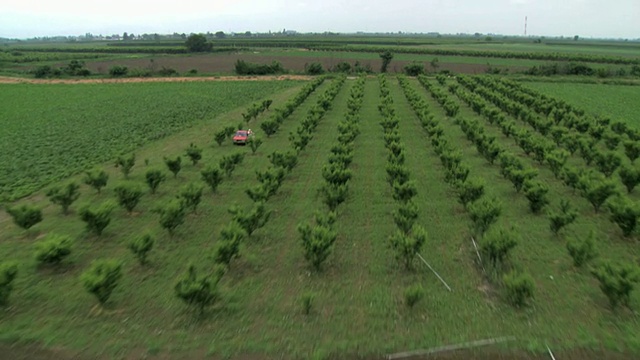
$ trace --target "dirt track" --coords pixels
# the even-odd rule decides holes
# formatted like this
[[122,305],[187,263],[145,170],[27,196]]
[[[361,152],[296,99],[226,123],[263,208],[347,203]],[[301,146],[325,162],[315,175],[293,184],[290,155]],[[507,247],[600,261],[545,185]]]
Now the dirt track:
[[127,83],[150,82],[191,82],[214,81],[268,81],[291,80],[309,80],[313,77],[301,75],[280,75],[278,76],[226,76],[204,77],[162,77],[140,78],[115,78],[93,79],[36,79],[5,77],[0,77],[0,84],[20,84],[24,83],[35,84],[76,84],[99,83]]

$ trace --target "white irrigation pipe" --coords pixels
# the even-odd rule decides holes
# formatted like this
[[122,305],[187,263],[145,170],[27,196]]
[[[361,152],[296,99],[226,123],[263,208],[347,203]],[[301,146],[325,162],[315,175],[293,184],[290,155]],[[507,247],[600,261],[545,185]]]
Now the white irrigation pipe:
[[508,337],[502,337],[475,341],[452,345],[443,346],[425,350],[418,350],[387,355],[387,359],[391,360],[394,359],[401,359],[418,356],[422,356],[432,354],[443,352],[452,351],[471,348],[482,346],[495,344],[497,343],[515,340],[516,337],[510,336]]
[[419,253],[416,253],[417,255],[438,278],[451,293],[452,290],[448,285],[442,278],[427,262]]
[[478,258],[481,266],[484,273],[486,273],[486,271],[483,264],[482,259],[480,254],[476,243],[473,237],[471,237],[472,242],[476,252]]

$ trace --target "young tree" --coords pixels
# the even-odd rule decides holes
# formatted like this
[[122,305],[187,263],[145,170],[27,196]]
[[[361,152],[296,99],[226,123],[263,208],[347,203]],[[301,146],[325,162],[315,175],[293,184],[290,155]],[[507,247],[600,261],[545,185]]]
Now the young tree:
[[242,227],[238,223],[237,221],[232,221],[225,227],[220,232],[221,239],[215,249],[214,258],[215,263],[222,265],[229,268],[232,260],[239,256],[239,251],[240,245],[246,234]]
[[165,205],[155,210],[160,216],[160,225],[169,232],[169,236],[173,236],[177,227],[184,223],[186,212],[183,203],[176,199],[165,203]]
[[289,151],[285,153],[277,151],[272,152],[268,157],[270,161],[274,167],[282,167],[288,171],[290,171],[295,167],[297,163],[297,153],[293,152],[294,151]]
[[201,171],[201,177],[204,182],[210,187],[213,193],[216,193],[218,185],[222,182],[223,179],[221,171],[218,167],[212,166],[211,165]]
[[278,122],[277,122],[273,120],[266,120],[261,122],[260,126],[264,133],[269,137],[277,132],[279,126]]
[[189,209],[193,212],[196,212],[197,207],[201,200],[203,190],[203,186],[199,184],[192,182],[181,188],[178,198],[183,205],[185,209]]
[[141,236],[137,236],[130,241],[128,245],[129,248],[136,257],[141,265],[145,265],[147,262],[147,258],[148,254],[151,250],[153,248],[154,242],[152,235],[147,233]]
[[135,154],[133,153],[128,156],[122,155],[117,158],[115,164],[116,167],[120,167],[121,170],[125,178],[128,178],[128,174],[129,175],[132,168],[135,164]]
[[90,268],[81,275],[81,280],[86,290],[95,296],[99,302],[99,304],[103,307],[107,302],[122,276],[121,271],[121,263],[116,260],[111,260],[103,259],[93,261]]
[[192,162],[195,166],[202,157],[202,149],[191,143],[189,147],[185,150],[187,155],[190,159]]
[[607,199],[617,193],[616,185],[612,180],[608,179],[602,180],[589,180],[581,181],[582,185],[582,191],[583,195],[592,205],[596,213],[599,212],[600,207],[604,204]]
[[71,182],[62,187],[54,187],[48,190],[46,194],[49,198],[51,202],[62,207],[63,214],[68,214],[68,210],[71,204],[79,198],[80,194],[78,191],[79,185],[74,182]]
[[630,295],[636,285],[640,280],[640,272],[637,265],[622,262],[614,263],[610,261],[606,261],[593,268],[591,272],[596,279],[600,282],[600,288],[607,297],[610,303],[611,307],[615,309],[619,305],[629,306]]
[[524,185],[524,183],[535,178],[538,174],[537,170],[531,168],[521,169],[511,168],[507,168],[505,171],[506,176],[505,177],[511,181],[517,193],[521,191]]
[[228,126],[224,128],[225,133],[227,137],[228,138],[232,138],[236,132],[236,128],[233,126]]
[[214,139],[216,143],[220,146],[222,146],[222,144],[227,137],[226,131],[224,129],[219,131],[214,134]]
[[197,308],[199,311],[199,315],[202,316],[206,307],[214,304],[220,297],[218,289],[218,284],[222,276],[219,272],[209,275],[198,277],[195,266],[191,263],[185,276],[175,285],[175,293],[178,298],[185,302],[188,306]]
[[237,154],[223,156],[219,163],[220,169],[224,171],[229,178],[237,166],[241,163],[244,157],[244,153],[235,153]]
[[623,237],[628,237],[634,233],[638,222],[638,218],[640,215],[640,208],[632,201],[625,197],[619,195],[606,202],[611,214],[610,217],[611,221],[617,224],[623,232]]
[[9,297],[13,289],[13,282],[17,276],[18,270],[17,265],[13,263],[8,263],[0,263],[0,306],[4,306],[8,304]]
[[623,143],[625,153],[631,162],[635,161],[639,156],[640,158],[640,142],[633,140],[628,140]]
[[232,214],[233,218],[250,237],[253,232],[262,227],[266,224],[270,217],[272,211],[267,211],[264,202],[256,202],[248,213],[236,206],[234,206],[229,209],[229,213]]
[[25,204],[18,207],[8,207],[6,210],[8,214],[12,216],[14,223],[23,229],[27,230],[43,220],[41,209],[37,207]]
[[42,240],[36,244],[36,260],[39,264],[52,265],[59,265],[71,252],[71,237],[52,234],[48,234],[44,240]]
[[566,245],[567,250],[572,258],[575,267],[580,267],[584,265],[590,261],[596,258],[597,252],[595,241],[595,235],[592,230],[587,237],[583,238],[575,236],[568,241]]
[[507,293],[507,298],[510,303],[517,307],[521,307],[525,305],[528,300],[533,297],[533,295],[535,288],[535,283],[532,276],[527,273],[514,270],[509,273],[504,275],[503,280]]
[[410,234],[406,234],[400,231],[390,237],[391,246],[396,253],[396,258],[403,263],[406,269],[409,270],[413,269],[413,262],[417,254],[419,253],[427,238],[427,233],[421,226],[414,226]]
[[487,198],[482,198],[473,203],[468,206],[468,210],[473,223],[474,231],[478,236],[482,236],[490,227],[494,223],[495,223],[502,212],[502,205],[494,198],[489,199]]
[[574,222],[577,217],[578,213],[575,209],[571,207],[570,203],[567,200],[563,199],[560,202],[560,212],[550,211],[548,215],[550,222],[550,228],[553,233],[557,235],[561,229],[570,224]]
[[388,68],[388,66],[392,60],[394,56],[389,50],[386,51],[380,54],[380,58],[382,59],[381,72],[382,73],[386,73]]
[[396,201],[405,202],[410,201],[413,197],[417,195],[417,188],[414,181],[410,180],[402,184],[398,183],[397,181],[393,183],[392,187],[393,191],[393,197]]
[[253,153],[254,155],[263,142],[262,138],[252,137],[250,139],[249,137],[248,144],[249,144],[252,151],[252,155]]
[[81,208],[79,212],[81,220],[85,222],[87,231],[92,232],[99,236],[103,233],[104,229],[108,226],[111,220],[111,214],[115,206],[114,202],[108,201],[96,206],[92,207],[88,205]]
[[519,237],[517,233],[513,228],[508,230],[501,228],[495,229],[487,233],[480,244],[481,251],[485,254],[486,257],[494,267],[498,267],[502,266],[507,258],[509,253],[519,242]]
[[330,211],[334,211],[337,207],[347,199],[348,193],[348,184],[338,185],[333,185],[328,183],[324,183],[319,190],[319,194],[323,197],[322,198],[323,203],[327,205]]
[[483,196],[485,183],[482,179],[469,179],[458,186],[457,185],[458,199],[462,205],[466,208],[469,203],[472,203],[479,199]]
[[165,157],[164,156],[164,161],[170,171],[174,174],[174,178],[177,178],[177,174],[180,172],[181,168],[181,158],[182,157],[178,156],[177,157],[173,159]]
[[639,168],[633,164],[626,163],[621,166],[619,170],[619,174],[621,181],[628,191],[630,194],[636,186],[640,183],[640,168]]
[[405,203],[401,203],[396,211],[393,212],[394,221],[400,230],[403,234],[408,235],[411,231],[416,220],[418,216],[418,206],[411,200]]
[[555,177],[558,178],[560,177],[562,169],[566,163],[569,157],[569,153],[564,150],[560,149],[558,150],[554,150],[546,154],[546,160]]
[[424,288],[419,284],[414,284],[414,285],[407,287],[404,292],[405,305],[410,308],[413,308],[423,297],[424,299],[425,292]]
[[115,187],[114,190],[116,194],[117,201],[120,206],[127,210],[130,215],[134,209],[137,205],[143,195],[143,191],[138,184],[128,183],[124,183]]
[[155,194],[160,184],[166,180],[166,176],[165,175],[161,170],[157,169],[151,169],[146,172],[145,177],[146,182],[151,191],[152,194]]
[[332,252],[333,246],[337,236],[336,232],[327,226],[318,225],[312,226],[308,224],[298,225],[298,230],[301,236],[301,238],[305,259],[310,262],[313,267],[316,271],[320,271],[324,262]]
[[104,170],[98,169],[94,169],[85,173],[84,183],[94,188],[100,194],[101,189],[107,185],[108,180],[109,176]]
[[547,195],[548,191],[548,187],[542,183],[538,181],[530,180],[525,183],[525,196],[529,201],[530,209],[534,214],[538,214],[549,202]]
[[333,185],[341,185],[347,183],[351,178],[352,174],[350,170],[338,164],[327,164],[323,166],[322,171],[323,178],[329,183]]
[[618,153],[613,151],[609,151],[604,153],[597,153],[595,158],[595,162],[598,168],[606,177],[610,177],[616,169],[621,165],[622,159]]

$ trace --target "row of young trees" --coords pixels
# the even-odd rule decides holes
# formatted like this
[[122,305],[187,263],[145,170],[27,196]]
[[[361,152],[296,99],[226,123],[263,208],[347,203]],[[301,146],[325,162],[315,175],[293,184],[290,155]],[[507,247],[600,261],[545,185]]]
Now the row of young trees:
[[[479,239],[480,249],[484,259],[488,260],[491,272],[487,274],[490,280],[504,285],[507,299],[516,306],[522,306],[532,297],[535,288],[533,279],[528,273],[518,270],[508,260],[508,253],[518,244],[518,235],[514,229],[494,228],[495,224],[502,213],[502,206],[496,199],[486,195],[485,190],[486,184],[483,179],[469,177],[470,167],[463,161],[462,152],[446,139],[443,126],[435,118],[426,102],[409,84],[405,78],[400,77],[399,81],[405,95],[430,139],[434,150],[440,159],[445,171],[445,181],[451,185],[455,191],[459,201],[468,213],[471,220],[471,229],[472,235]],[[435,89],[426,78],[422,78],[420,82],[428,89]],[[443,102],[451,101],[444,92],[436,96],[443,98]],[[486,145],[489,148],[492,141],[485,139]]]
[[550,108],[547,113],[543,113],[538,116],[536,111],[530,110],[528,105],[512,99],[518,92],[507,88],[497,81],[483,77],[467,77],[463,76],[457,80],[473,92],[478,94],[488,100],[513,117],[527,123],[543,136],[547,137],[551,136],[558,146],[567,149],[573,153],[579,149],[582,156],[588,164],[595,158],[597,146],[613,151],[617,150],[620,144],[624,144],[625,152],[632,162],[640,155],[640,143],[632,139],[620,129],[621,125],[610,126],[610,120],[602,118],[594,118],[568,110],[559,109],[555,107]]
[[[99,204],[86,204],[78,209],[79,216],[86,224],[87,231],[99,236],[110,223],[113,211],[118,204],[130,214],[136,209],[145,193],[144,185],[131,181],[129,176],[135,164],[135,154],[119,156],[115,165],[120,168],[125,180],[113,187],[115,198]],[[161,207],[152,210],[160,215],[160,225],[171,233],[184,221],[185,211],[195,212],[200,200],[204,186],[198,183],[189,183],[180,188],[177,198]],[[237,166],[243,161],[245,154],[239,152],[221,157],[218,166],[210,165],[201,171],[202,181],[215,192],[224,175],[230,177]],[[80,198],[80,186],[77,182],[73,181],[60,186],[54,186],[45,193],[52,203],[60,206],[63,214],[68,216],[70,207]],[[43,220],[42,209],[32,205],[24,204],[19,206],[7,208],[7,212],[12,216],[16,225],[26,230]],[[108,185],[109,176],[106,171],[98,169],[85,172],[84,182],[99,193]],[[155,194],[159,187],[167,178],[166,174],[159,168],[150,168],[145,173],[145,182],[151,195]],[[165,157],[164,161],[168,170],[176,177],[183,167],[181,155],[174,158]],[[202,157],[202,149],[193,144],[184,150],[195,167]]]
[[[587,153],[598,171],[594,171],[590,168],[591,160],[587,162],[587,166],[583,167],[569,166],[568,162],[571,152],[555,145],[552,141],[545,137],[536,135],[523,128],[519,129],[515,123],[479,95],[467,92],[457,87],[450,87],[451,91],[470,105],[473,110],[487,119],[489,123],[500,126],[504,135],[512,137],[517,145],[524,151],[526,155],[530,155],[541,164],[547,165],[557,179],[562,180],[564,184],[579,192],[582,196],[592,204],[595,212],[599,212],[602,206],[606,205],[610,213],[609,219],[620,227],[625,237],[632,235],[636,230],[638,220],[640,216],[640,207],[632,201],[629,197],[622,194],[615,180],[610,177],[620,166],[619,176],[621,182],[630,193],[640,181],[640,167],[627,161],[621,166],[622,161],[620,156],[611,151],[601,151],[595,148],[595,144],[585,140],[577,141],[585,159]],[[538,190],[543,191],[541,186]]]
[[[219,283],[225,273],[230,270],[232,261],[240,255],[241,246],[244,240],[251,237],[259,229],[265,226],[273,213],[266,208],[267,201],[276,194],[286,175],[296,166],[299,152],[305,148],[292,141],[292,149],[285,152],[275,151],[268,156],[271,166],[263,171],[256,171],[256,176],[259,184],[244,190],[254,204],[248,209],[243,209],[235,205],[228,210],[232,217],[230,223],[221,229],[219,239],[213,252],[213,257],[214,266],[199,277],[195,265],[190,265],[185,276],[175,287],[176,295],[202,314],[206,307],[215,303],[220,297]],[[302,123],[308,133],[310,135],[344,82],[343,77],[332,84],[314,106]],[[298,100],[287,103],[295,105],[284,107],[291,110],[282,119],[286,118],[318,85],[315,85],[298,94]]]
[[[494,79],[483,77],[475,77],[464,80],[475,91],[499,106],[508,113],[526,122],[545,137],[551,137],[557,146],[569,151],[572,155],[578,151],[580,155],[588,166],[594,163],[599,171],[609,178],[622,165],[626,166],[625,173],[620,175],[623,185],[627,186],[626,182],[630,182],[635,188],[634,177],[627,176],[631,169],[638,171],[634,161],[640,156],[640,144],[635,130],[631,130],[626,124],[620,122],[612,123],[607,119],[589,117],[567,105],[565,108],[551,106],[536,111],[542,116],[537,116],[526,107],[533,102],[526,99],[538,99]],[[542,101],[546,103],[555,103],[554,99],[545,97]],[[618,149],[622,143],[622,152]]]
[[[563,100],[557,99],[523,86],[517,82],[504,78],[497,79],[489,77],[488,78],[482,77],[479,81],[490,82],[496,87],[492,88],[513,100],[528,106],[540,114],[547,117],[551,115],[555,118],[561,118],[571,113],[578,118],[587,117],[587,122],[594,123],[599,126],[607,126],[615,133],[621,136],[626,134],[629,139],[637,141],[640,140],[640,130],[631,127],[625,122],[612,120],[607,118],[599,117],[594,118],[587,115],[585,111],[574,106]],[[597,129],[596,134],[601,131]]]
[[353,158],[353,142],[359,134],[359,112],[361,107],[364,90],[365,77],[361,76],[351,89],[347,104],[347,111],[344,119],[338,123],[339,134],[336,144],[332,147],[328,162],[322,169],[322,175],[325,181],[318,191],[326,207],[317,211],[314,215],[314,220],[312,224],[306,223],[299,224],[297,228],[300,236],[305,259],[309,262],[315,271],[320,271],[323,264],[330,255],[333,249],[337,234],[333,226],[336,220],[336,208],[348,198],[348,183],[351,178],[352,174],[348,168]]
[[304,102],[315,90],[318,87],[325,81],[326,77],[318,77],[318,78],[305,85],[296,96],[289,100],[281,107],[275,110],[269,119],[262,122],[260,126],[264,133],[269,137],[277,132],[280,126],[286,118],[288,118],[294,110]]
[[[612,308],[621,304],[628,306],[630,294],[634,287],[640,280],[640,270],[637,266],[621,261],[614,262],[603,259],[589,270],[600,283],[600,288],[609,300]],[[505,151],[498,151],[502,175],[511,180],[519,193],[524,185],[525,193],[530,202],[531,210],[535,213],[548,203],[546,197],[547,187],[539,182],[533,187],[527,185],[538,174],[533,168],[525,167],[517,157]],[[615,197],[606,203],[610,212],[610,219],[621,228],[626,237],[635,231],[638,216],[634,205],[620,197]],[[566,243],[566,248],[576,267],[580,267],[590,262],[598,255],[593,231],[588,237],[572,236]],[[596,210],[606,201],[613,187],[592,181],[586,173],[573,176],[584,197],[590,201]],[[506,125],[507,120],[494,120],[497,118],[506,119],[497,109],[485,104],[480,96],[464,92],[454,86],[449,89],[468,103],[472,109],[492,123],[496,121]],[[558,236],[561,229],[575,221],[578,213],[567,200],[561,199],[559,210],[548,211],[551,231]],[[468,139],[475,142],[479,152],[486,156],[482,149],[487,147],[480,144],[486,140],[484,129],[478,122],[458,119],[458,122]],[[567,172],[561,172],[568,156],[560,150],[545,152],[543,158],[557,177],[566,176]],[[514,138],[523,137],[519,131],[513,132],[514,127],[508,126],[511,131],[506,131],[503,125],[503,132],[507,137],[510,133]],[[532,145],[519,138],[516,142],[527,152],[526,147]],[[491,137],[490,143],[495,143],[495,138]]]
[[410,180],[410,172],[405,163],[406,155],[404,144],[401,140],[399,129],[399,121],[395,113],[393,98],[390,93],[386,76],[380,74],[379,78],[380,92],[380,103],[378,108],[382,118],[380,124],[383,130],[385,145],[388,153],[386,170],[387,174],[387,180],[392,190],[392,196],[397,202],[397,207],[393,213],[393,218],[398,230],[389,237],[390,244],[396,255],[397,260],[408,270],[413,269],[413,263],[427,240],[427,231],[422,227],[415,224],[419,215],[419,208],[414,199],[417,194],[417,187],[415,181]]

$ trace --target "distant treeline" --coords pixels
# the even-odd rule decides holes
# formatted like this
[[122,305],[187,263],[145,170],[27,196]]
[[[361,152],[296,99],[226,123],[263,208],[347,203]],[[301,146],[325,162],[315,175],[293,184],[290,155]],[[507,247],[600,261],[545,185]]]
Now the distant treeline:
[[460,56],[515,59],[586,62],[612,64],[624,64],[629,65],[640,64],[640,58],[636,57],[607,56],[601,55],[579,54],[569,54],[553,52],[515,52],[499,51],[477,50],[463,50],[424,48],[401,47],[345,46],[323,46],[316,45],[308,47],[309,50],[322,51],[366,52],[381,53],[388,51],[395,53],[418,54],[445,56]]

